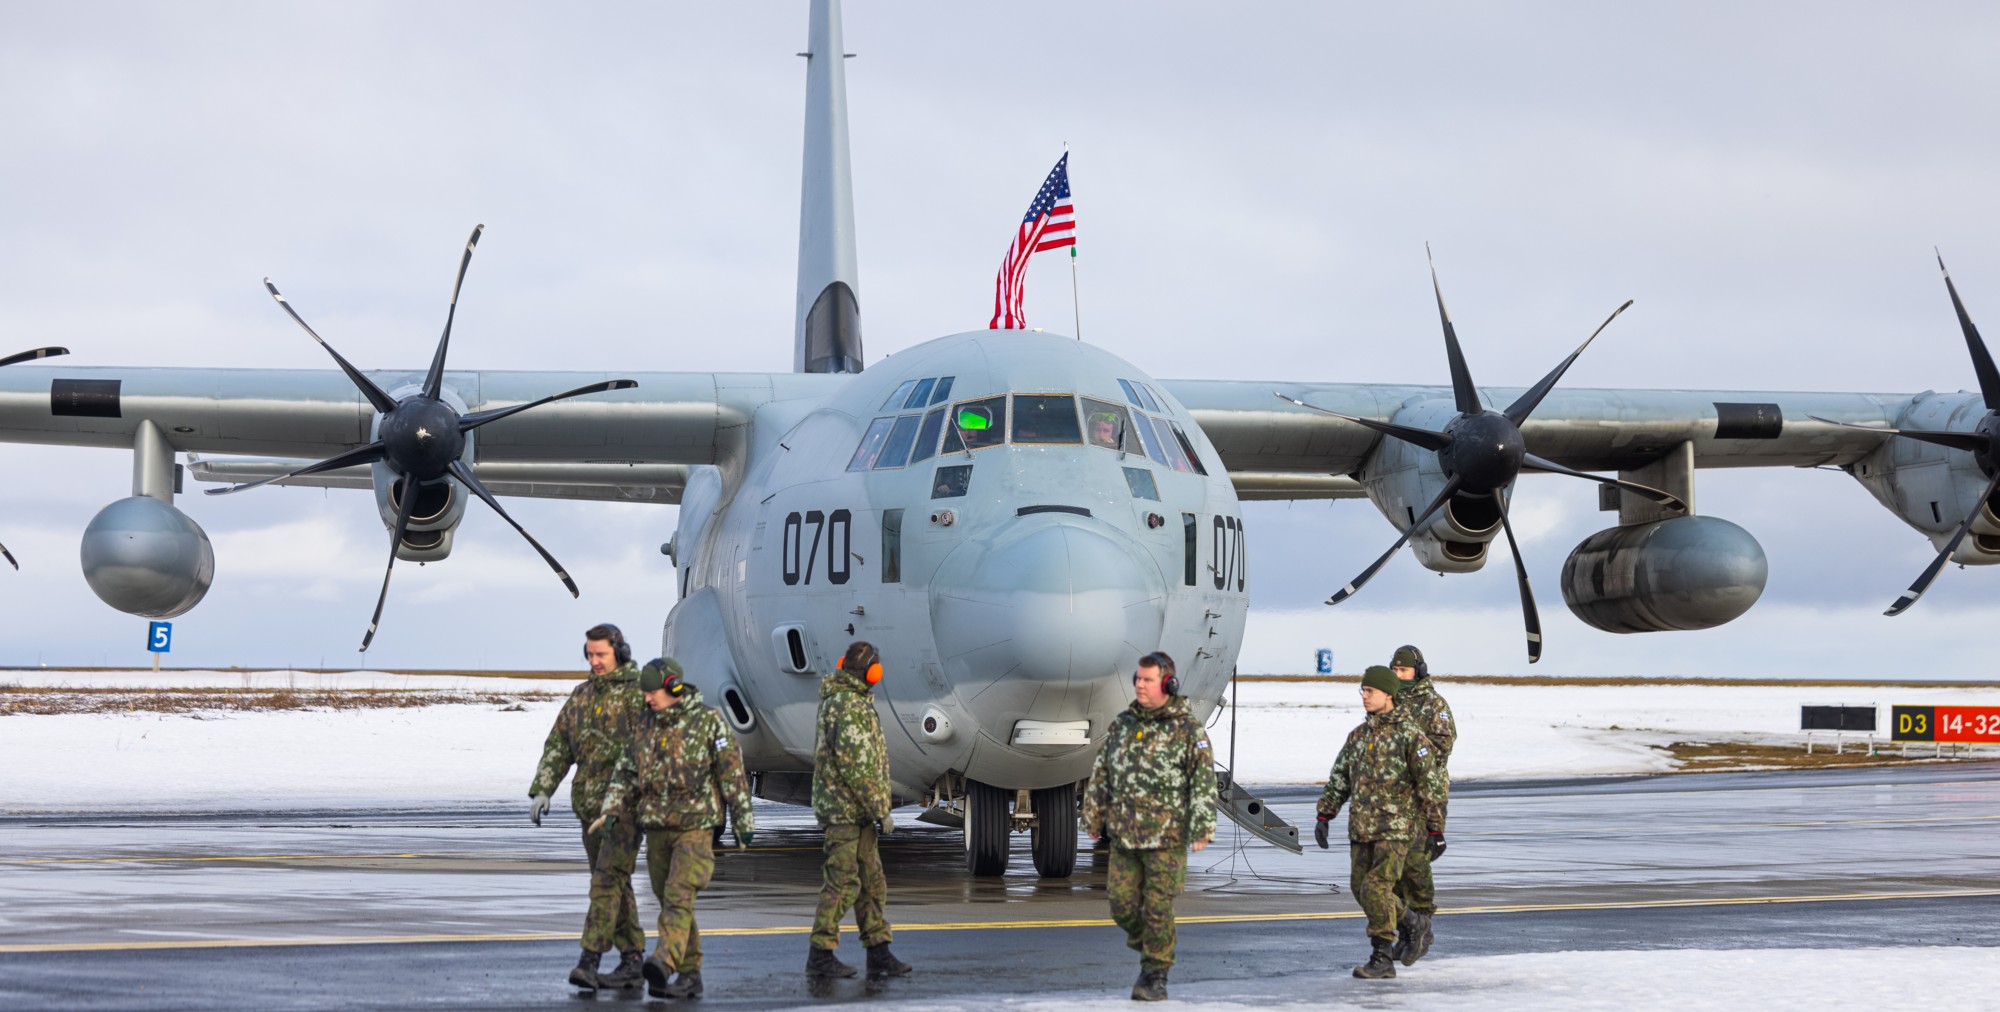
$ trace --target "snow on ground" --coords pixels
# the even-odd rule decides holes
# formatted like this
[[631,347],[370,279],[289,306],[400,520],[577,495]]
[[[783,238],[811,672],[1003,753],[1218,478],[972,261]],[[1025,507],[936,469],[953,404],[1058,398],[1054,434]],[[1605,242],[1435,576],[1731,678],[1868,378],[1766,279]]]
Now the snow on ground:
[[[486,702],[392,709],[30,715],[0,716],[0,812],[115,809],[312,807],[367,804],[397,807],[431,807],[522,801],[547,731],[570,683],[564,681],[359,673],[324,676],[286,673],[21,673],[0,676],[0,681],[26,685],[117,686],[157,684],[314,689],[340,687],[555,693],[514,710]],[[1830,689],[1761,685],[1537,686],[1439,682],[1459,721],[1460,738],[1451,763],[1454,778],[1507,778],[1646,773],[1670,769],[1668,756],[1651,746],[1680,740],[1797,741],[1798,705],[1819,703],[1880,704],[1885,722],[1890,704],[2000,705],[2000,689],[1909,689],[1860,685]],[[1240,686],[1236,767],[1247,784],[1321,782],[1344,736],[1361,718],[1357,685],[1345,682],[1245,682]],[[1218,760],[1230,761],[1229,710],[1217,713],[1212,740]]]
[[[60,688],[142,688],[146,687],[317,691],[339,689],[512,692],[568,692],[575,681],[482,675],[411,675],[369,670],[325,673],[282,670],[238,671],[124,671],[48,669],[0,670],[0,684]],[[579,670],[576,681],[586,676]]]
[[[1357,981],[1335,968],[1341,979],[1324,984],[1303,981],[1295,1002],[1260,998],[1253,1003],[1230,1003],[1209,985],[1169,985],[1174,999],[1208,1008],[1317,1008],[1354,1003],[1367,1008],[1441,1010],[1533,1009],[1539,1012],[1610,1009],[1734,1010],[1921,1009],[1985,1009],[2000,984],[2000,961],[1989,948],[1917,948],[1576,951],[1427,959],[1390,981]],[[1130,1000],[1120,995],[1099,1000],[1010,1001],[987,999],[957,1007],[1005,1007],[1030,1010],[1131,1008]]]

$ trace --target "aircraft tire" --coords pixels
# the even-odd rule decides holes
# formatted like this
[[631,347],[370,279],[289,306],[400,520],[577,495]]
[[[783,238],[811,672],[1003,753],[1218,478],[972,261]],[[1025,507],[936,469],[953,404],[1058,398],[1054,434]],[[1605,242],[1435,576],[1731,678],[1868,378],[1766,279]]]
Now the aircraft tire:
[[1056,787],[1034,790],[1031,795],[1037,824],[1031,833],[1031,851],[1036,871],[1044,878],[1067,878],[1074,872],[1077,849],[1077,795],[1075,783],[1068,783]]
[[1009,791],[967,779],[965,834],[967,870],[973,875],[980,877],[998,877],[1004,875],[1008,863],[1011,823],[1008,801]]

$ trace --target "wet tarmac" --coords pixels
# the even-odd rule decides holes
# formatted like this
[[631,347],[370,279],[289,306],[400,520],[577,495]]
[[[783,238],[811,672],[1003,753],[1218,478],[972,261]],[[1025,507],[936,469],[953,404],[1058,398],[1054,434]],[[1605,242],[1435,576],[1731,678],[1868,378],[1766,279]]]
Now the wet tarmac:
[[[560,811],[540,829],[527,825],[525,807],[8,817],[0,846],[0,1007],[157,1008],[545,1007],[555,1002],[644,1002],[643,991],[580,998],[562,979],[574,959],[587,879],[575,822]],[[1872,769],[1469,784],[1454,787],[1449,853],[1439,862],[1438,942],[1429,959],[1567,950],[2000,945],[2000,763]],[[898,951],[918,972],[880,987],[843,980],[825,997],[809,994],[801,973],[818,874],[819,838],[806,811],[760,804],[756,849],[724,852],[700,906],[708,1006],[765,1007],[863,998],[909,1004],[1063,1003],[1124,996],[1137,965],[1108,919],[1102,862],[1084,855],[1070,880],[1038,880],[1017,835],[1012,873],[999,881],[966,878],[959,834],[915,823],[906,809],[884,847]],[[1345,847],[1293,855],[1239,835],[1225,822],[1215,845],[1191,859],[1173,987],[1176,999],[1252,1002],[1379,999],[1346,969],[1365,955],[1358,909],[1347,894]],[[1284,788],[1264,792],[1279,815],[1309,827],[1316,789]],[[642,894],[648,927],[657,908]]]

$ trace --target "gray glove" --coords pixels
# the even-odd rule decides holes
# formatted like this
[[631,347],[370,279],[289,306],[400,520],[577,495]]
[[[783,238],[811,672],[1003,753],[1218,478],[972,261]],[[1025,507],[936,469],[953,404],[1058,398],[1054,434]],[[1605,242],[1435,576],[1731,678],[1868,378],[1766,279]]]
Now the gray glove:
[[533,796],[530,815],[531,821],[535,826],[540,826],[543,816],[550,810],[551,800],[549,793],[540,793]]
[[880,834],[885,835],[893,834],[895,827],[891,813],[886,813],[878,822],[878,827]]

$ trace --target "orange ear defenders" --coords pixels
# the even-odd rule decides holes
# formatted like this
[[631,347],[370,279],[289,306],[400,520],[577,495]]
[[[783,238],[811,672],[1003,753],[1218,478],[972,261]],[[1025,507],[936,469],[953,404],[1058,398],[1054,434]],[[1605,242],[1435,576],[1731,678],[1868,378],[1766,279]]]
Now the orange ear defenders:
[[880,683],[884,673],[879,654],[870,644],[856,644],[862,648],[859,655],[852,658],[851,664],[844,662],[844,666],[851,673],[861,675],[869,686]]
[[875,660],[868,668],[864,676],[866,682],[872,686],[880,682],[883,675],[883,668],[879,660]]

